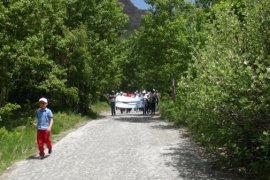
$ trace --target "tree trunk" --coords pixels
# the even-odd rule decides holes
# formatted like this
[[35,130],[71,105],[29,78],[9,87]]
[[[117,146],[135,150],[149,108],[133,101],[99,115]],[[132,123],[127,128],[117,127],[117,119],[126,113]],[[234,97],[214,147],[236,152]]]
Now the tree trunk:
[[7,92],[8,94],[7,89],[8,88],[2,87],[1,87],[0,92],[0,107],[4,106],[6,102]]
[[176,100],[176,88],[175,79],[172,75],[172,98],[175,103]]

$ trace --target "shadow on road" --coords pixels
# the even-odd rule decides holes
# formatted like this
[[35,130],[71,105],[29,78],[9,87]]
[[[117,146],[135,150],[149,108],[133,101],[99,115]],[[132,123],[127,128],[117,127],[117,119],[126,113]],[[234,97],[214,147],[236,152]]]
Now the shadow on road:
[[155,122],[161,119],[157,118],[160,116],[154,116],[138,114],[120,114],[122,115],[115,116],[114,120],[118,121],[134,123],[150,123]]
[[169,125],[158,125],[150,126],[154,129],[168,130],[173,129],[171,130],[176,130],[180,129],[176,126],[172,125],[167,124]]
[[166,163],[167,166],[171,166],[177,169],[181,178],[188,179],[207,179],[230,180],[241,179],[236,177],[231,173],[220,168],[214,168],[215,162],[211,162],[207,159],[203,159],[200,154],[198,148],[195,144],[188,142],[188,140],[184,140],[184,142],[176,146],[170,147],[165,150],[169,152],[162,155],[167,156],[167,157],[171,158],[171,161]]

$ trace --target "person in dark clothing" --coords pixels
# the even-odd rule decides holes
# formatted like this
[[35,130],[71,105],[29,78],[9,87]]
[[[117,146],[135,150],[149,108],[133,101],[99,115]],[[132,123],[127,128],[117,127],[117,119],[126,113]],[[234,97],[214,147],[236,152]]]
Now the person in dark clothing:
[[111,108],[111,112],[112,116],[115,116],[116,114],[116,106],[115,108],[116,102],[116,95],[114,91],[113,90],[110,96],[109,95],[109,100]]
[[146,96],[144,92],[143,97],[143,106],[144,104],[143,111],[143,115],[146,115],[148,106],[148,102],[147,95]]
[[149,102],[150,100],[151,114],[151,115],[155,115],[156,105],[157,99],[157,95],[153,90],[150,95]]

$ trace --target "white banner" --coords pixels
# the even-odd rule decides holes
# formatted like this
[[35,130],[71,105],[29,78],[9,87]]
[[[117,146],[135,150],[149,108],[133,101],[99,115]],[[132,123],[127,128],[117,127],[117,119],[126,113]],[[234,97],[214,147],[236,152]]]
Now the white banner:
[[117,96],[116,99],[116,107],[121,108],[144,108],[144,100],[143,98],[135,97],[136,98],[132,97],[122,96]]

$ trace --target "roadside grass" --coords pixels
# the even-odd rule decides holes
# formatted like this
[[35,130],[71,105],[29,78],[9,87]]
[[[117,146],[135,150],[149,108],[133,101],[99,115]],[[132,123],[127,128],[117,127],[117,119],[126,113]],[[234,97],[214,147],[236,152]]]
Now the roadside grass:
[[72,128],[76,127],[76,125],[87,122],[88,117],[82,116],[80,114],[68,113],[56,113],[54,116],[54,122],[52,130],[52,134],[55,135],[57,135],[64,131],[65,131]]
[[93,105],[91,109],[92,109],[93,113],[98,114],[98,115],[104,111],[108,111],[109,110],[109,106],[108,103],[104,102],[100,102],[96,103],[95,105]]
[[[33,117],[29,117],[25,126],[19,126],[12,130],[8,130],[4,127],[0,128],[0,174],[2,173],[10,166],[15,162],[19,160],[25,159],[36,153],[38,153],[38,149],[36,141],[36,127],[31,124],[32,118]],[[52,130],[52,141],[58,140],[62,133],[66,132],[71,129],[79,126],[86,123],[90,118],[85,116],[81,116],[80,114],[70,113],[59,113],[54,113],[54,122]],[[97,114],[105,110],[109,107],[104,103],[98,103],[92,106],[92,111]]]
[[6,169],[8,167],[14,162],[21,159],[28,157],[35,152],[37,148],[36,143],[36,131],[34,127],[28,126],[20,126],[22,127],[18,127],[12,131],[8,131],[4,128],[1,128],[0,131],[0,173]]

